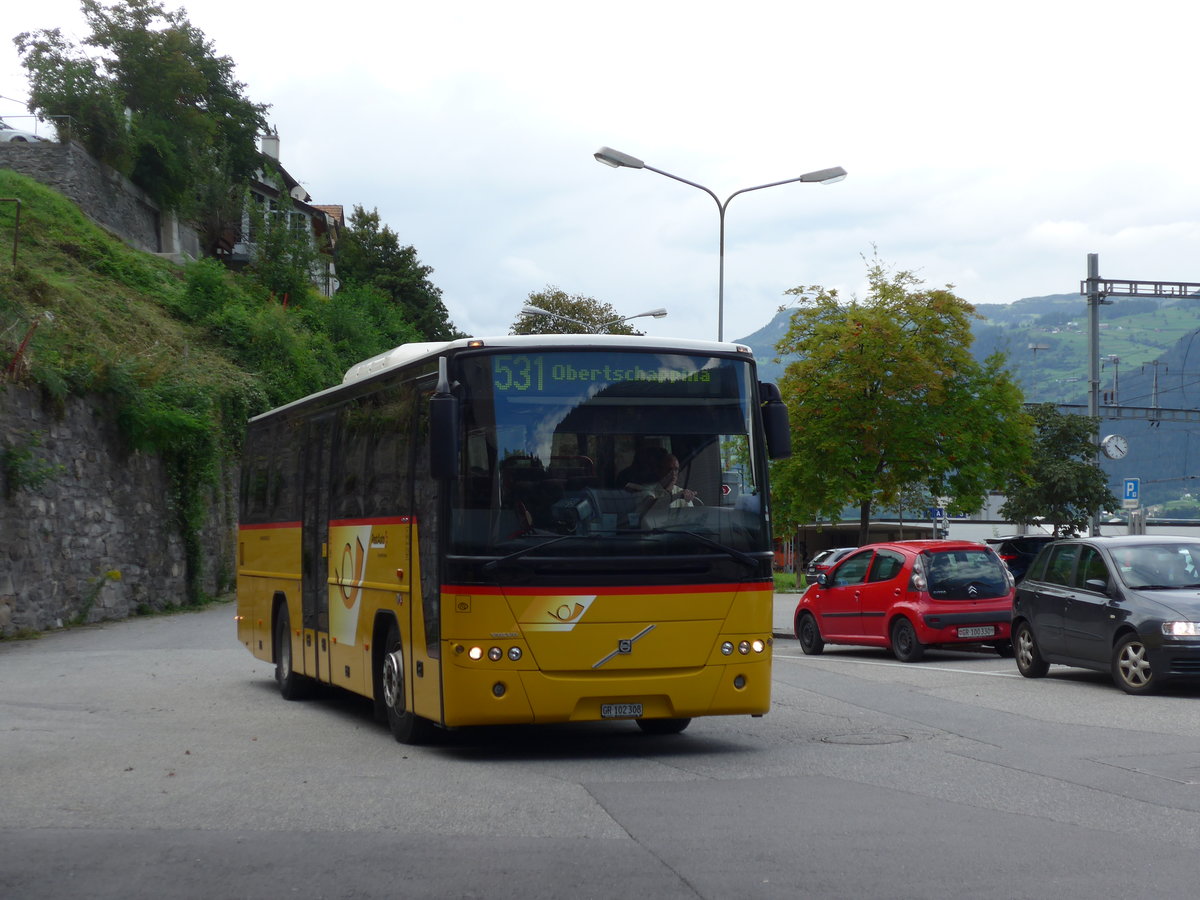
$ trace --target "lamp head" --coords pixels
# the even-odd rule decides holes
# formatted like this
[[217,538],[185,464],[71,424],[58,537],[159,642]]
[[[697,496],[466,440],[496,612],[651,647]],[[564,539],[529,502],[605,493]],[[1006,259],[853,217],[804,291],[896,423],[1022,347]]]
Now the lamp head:
[[609,147],[602,147],[593,154],[596,160],[612,167],[644,168],[645,164],[642,160]]
[[801,176],[799,180],[802,182],[815,182],[823,184],[832,184],[845,179],[847,175],[846,170],[840,166],[831,168],[819,170],[807,173]]

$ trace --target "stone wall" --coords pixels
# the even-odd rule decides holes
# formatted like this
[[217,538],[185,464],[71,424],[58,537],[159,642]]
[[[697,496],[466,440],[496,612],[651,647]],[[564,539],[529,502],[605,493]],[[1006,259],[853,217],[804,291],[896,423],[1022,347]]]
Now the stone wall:
[[121,174],[91,157],[82,145],[70,141],[61,143],[48,141],[35,143],[0,142],[0,166],[20,173],[56,190],[75,202],[85,214],[135,248],[148,252],[179,256],[199,257],[199,241],[194,230],[180,226],[173,215],[163,214],[147,195]]
[[[0,384],[0,567],[0,634],[10,635],[29,630],[44,630],[79,621],[92,622],[177,606],[186,601],[186,571],[183,539],[168,501],[170,490],[164,466],[157,457],[124,449],[112,417],[95,402],[71,398],[61,410],[43,402],[36,389]],[[230,590],[235,572],[236,488],[232,471],[210,498],[208,522],[202,534],[203,556],[200,589],[214,595]]]

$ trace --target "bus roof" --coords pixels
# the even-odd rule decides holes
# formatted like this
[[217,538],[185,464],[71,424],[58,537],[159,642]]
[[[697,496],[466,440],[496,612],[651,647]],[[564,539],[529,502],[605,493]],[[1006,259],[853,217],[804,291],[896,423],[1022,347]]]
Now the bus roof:
[[341,383],[252,417],[251,421],[306,402],[321,395],[335,393],[346,386],[423,359],[433,359],[444,353],[477,348],[511,348],[515,350],[584,348],[617,350],[626,349],[711,353],[741,354],[753,359],[752,349],[745,344],[636,335],[537,334],[533,335],[507,335],[478,338],[464,338],[441,342],[420,342],[404,344],[355,364],[347,370]]
[[463,349],[509,347],[516,349],[527,349],[534,347],[545,349],[577,347],[582,343],[591,347],[613,349],[629,348],[646,349],[672,349],[686,351],[741,353],[752,355],[750,347],[733,343],[682,339],[666,339],[647,336],[564,334],[510,335],[486,338],[464,338],[446,342],[429,342],[404,344],[356,364],[346,371],[342,384],[348,384],[424,358],[435,357],[444,352]]

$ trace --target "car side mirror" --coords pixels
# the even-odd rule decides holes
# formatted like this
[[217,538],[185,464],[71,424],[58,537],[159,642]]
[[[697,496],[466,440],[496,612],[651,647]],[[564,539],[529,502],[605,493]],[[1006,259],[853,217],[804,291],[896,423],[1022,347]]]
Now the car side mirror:
[[816,582],[818,585],[823,587],[827,585],[828,578],[826,573],[822,572],[816,576]]
[[1106,580],[1098,579],[1087,579],[1085,582],[1085,587],[1098,592],[1107,593],[1108,587],[1108,583]]

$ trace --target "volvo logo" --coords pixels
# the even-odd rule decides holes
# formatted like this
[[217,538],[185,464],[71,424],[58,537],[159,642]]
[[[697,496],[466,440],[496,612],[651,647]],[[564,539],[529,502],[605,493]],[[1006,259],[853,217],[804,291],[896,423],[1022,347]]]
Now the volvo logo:
[[594,669],[602,666],[612,659],[619,655],[627,655],[631,654],[633,645],[636,641],[643,637],[656,627],[653,623],[631,638],[621,639],[618,642],[617,649],[595,663],[592,667]]

